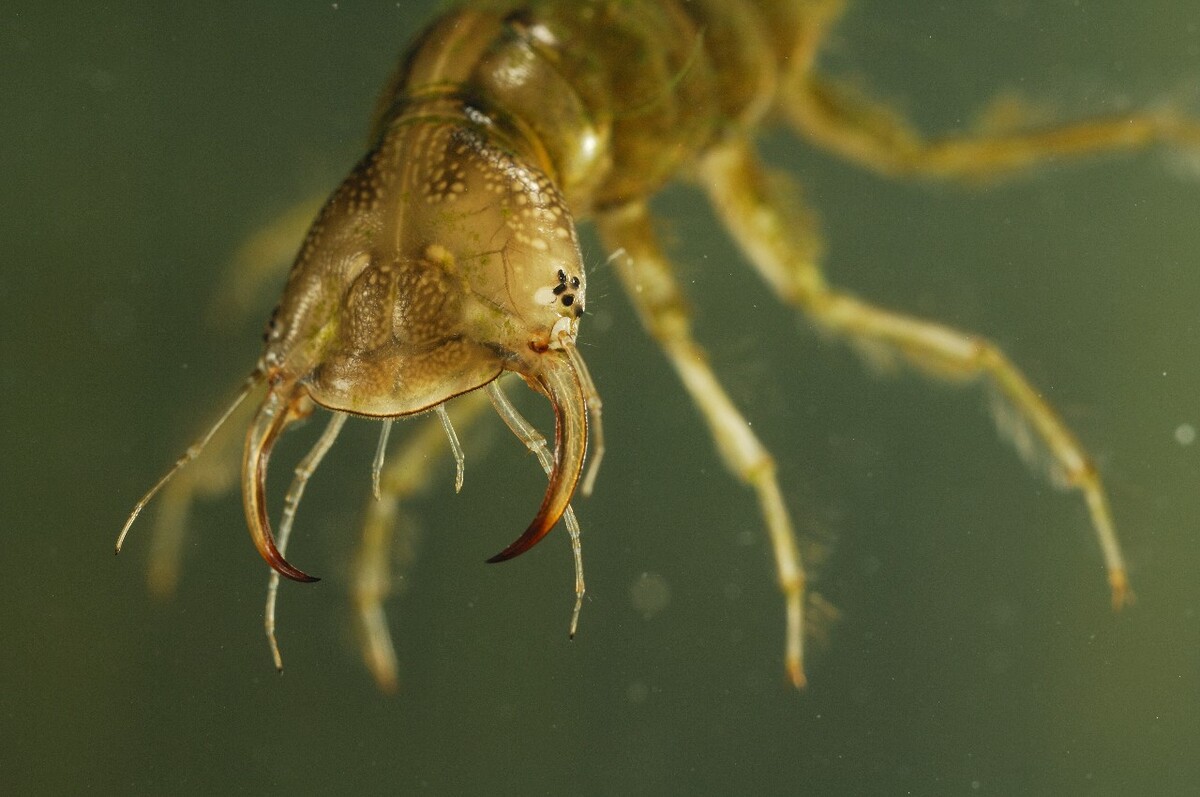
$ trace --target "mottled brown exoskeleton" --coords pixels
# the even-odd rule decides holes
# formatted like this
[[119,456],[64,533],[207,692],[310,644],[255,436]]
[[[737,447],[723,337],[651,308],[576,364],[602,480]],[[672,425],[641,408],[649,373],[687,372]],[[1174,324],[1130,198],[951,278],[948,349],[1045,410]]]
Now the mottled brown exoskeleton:
[[[248,394],[263,394],[244,445],[241,482],[247,519],[257,549],[276,572],[299,581],[312,580],[281,553],[304,485],[349,414],[389,419],[436,410],[441,428],[416,436],[383,476],[384,494],[367,526],[356,589],[372,668],[382,685],[394,684],[394,659],[378,602],[387,591],[386,540],[390,508],[420,480],[418,462],[447,431],[461,471],[462,456],[451,420],[469,424],[485,395],[551,474],[549,487],[532,525],[492,562],[518,555],[539,541],[565,513],[576,544],[577,594],[582,594],[577,527],[568,507],[583,467],[590,429],[597,438],[600,402],[576,347],[587,291],[574,224],[585,217],[595,222],[626,292],[700,409],[728,469],[757,492],[772,545],[786,608],[785,666],[793,683],[803,685],[804,574],[773,460],[727,395],[693,337],[687,301],[653,228],[647,202],[666,182],[683,177],[701,185],[730,234],[769,288],[818,327],[884,359],[906,363],[944,380],[989,382],[1022,449],[1035,449],[1060,484],[1082,492],[1100,543],[1115,606],[1129,600],[1126,571],[1097,471],[1063,421],[996,346],[980,337],[878,307],[829,286],[818,264],[819,238],[808,213],[764,174],[751,137],[769,119],[783,119],[808,143],[890,176],[969,181],[997,178],[1053,159],[1163,144],[1200,145],[1197,127],[1168,111],[1101,118],[1053,129],[1036,129],[1013,117],[1009,128],[926,141],[897,114],[816,70],[818,50],[842,10],[840,0],[545,0],[538,2],[476,2],[442,16],[418,39],[380,100],[369,150],[313,221],[268,328],[265,351],[236,403],[137,506],[121,537],[148,500],[202,448]],[[319,405],[333,412],[329,427],[300,466],[285,501],[279,546],[272,533],[263,490],[268,461],[279,433]],[[557,418],[553,455],[508,402],[495,380],[510,370],[551,401]],[[176,518],[203,480],[196,478],[169,500]],[[387,423],[375,465],[378,496]],[[267,620],[273,641],[274,580]]]

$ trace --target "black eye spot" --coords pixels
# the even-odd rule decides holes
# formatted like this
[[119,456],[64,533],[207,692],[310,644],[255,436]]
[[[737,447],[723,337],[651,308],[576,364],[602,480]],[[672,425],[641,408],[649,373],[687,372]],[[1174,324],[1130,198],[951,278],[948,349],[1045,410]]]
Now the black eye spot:
[[581,283],[579,277],[571,277],[571,284],[573,288],[579,288]]
[[570,307],[573,303],[575,298],[573,294],[568,294],[562,297],[562,305]]
[[559,283],[564,284],[567,282],[567,275],[562,269],[558,269],[557,276]]
[[567,290],[567,284],[558,284],[553,290],[554,295],[560,295]]

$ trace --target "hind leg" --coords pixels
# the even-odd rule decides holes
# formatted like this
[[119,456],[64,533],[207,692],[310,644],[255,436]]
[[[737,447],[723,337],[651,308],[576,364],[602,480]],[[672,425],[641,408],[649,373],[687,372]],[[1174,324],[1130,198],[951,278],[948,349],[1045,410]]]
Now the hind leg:
[[1022,453],[1041,453],[1055,482],[1082,492],[1103,554],[1115,608],[1130,600],[1126,569],[1103,488],[1096,467],[1058,414],[995,344],[981,337],[879,307],[827,286],[814,256],[815,246],[803,233],[806,225],[795,222],[759,165],[747,141],[732,141],[714,148],[702,162],[701,175],[713,204],[733,237],[780,299],[804,312],[818,327],[845,338],[870,354],[899,360],[947,381],[985,380],[1011,413],[1002,420],[1013,421],[1011,432]]
[[886,104],[868,97],[848,83],[819,74],[815,67],[820,48],[836,21],[842,3],[815,2],[801,12],[801,36],[777,100],[778,110],[804,140],[880,174],[968,182],[999,178],[1059,160],[1112,152],[1132,152],[1158,145],[1200,149],[1200,124],[1167,106],[1160,110],[1113,114],[1065,124],[1046,125],[1010,98],[999,97],[990,107],[992,124],[979,129],[930,138],[921,134],[912,123]]

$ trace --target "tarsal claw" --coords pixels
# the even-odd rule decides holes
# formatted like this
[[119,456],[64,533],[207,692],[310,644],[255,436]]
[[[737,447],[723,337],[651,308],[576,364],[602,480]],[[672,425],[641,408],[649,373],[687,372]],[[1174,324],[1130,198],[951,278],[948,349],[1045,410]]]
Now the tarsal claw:
[[587,445],[587,409],[579,375],[565,352],[551,350],[541,358],[544,365],[535,376],[525,377],[550,399],[555,415],[555,442],[553,468],[549,478],[549,484],[538,513],[524,533],[504,550],[487,560],[491,563],[506,561],[526,552],[540,541],[553,528],[568,506],[576,488],[584,462]]

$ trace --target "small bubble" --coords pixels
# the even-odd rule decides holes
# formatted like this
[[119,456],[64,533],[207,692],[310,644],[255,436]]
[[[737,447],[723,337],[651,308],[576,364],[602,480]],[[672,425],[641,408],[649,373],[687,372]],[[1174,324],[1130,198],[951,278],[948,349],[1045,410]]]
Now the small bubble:
[[97,69],[89,73],[86,77],[87,82],[96,92],[105,93],[112,91],[116,84],[116,80],[113,74],[104,70]]
[[627,700],[633,704],[640,704],[645,702],[648,697],[650,691],[648,686],[644,682],[637,681],[632,683],[627,687],[626,694]]
[[1182,446],[1187,446],[1192,444],[1196,438],[1196,428],[1190,424],[1185,423],[1177,426],[1174,432],[1175,441]]
[[630,602],[633,608],[641,614],[645,620],[649,620],[664,610],[670,602],[670,589],[668,583],[662,576],[655,573],[643,572],[629,589]]

